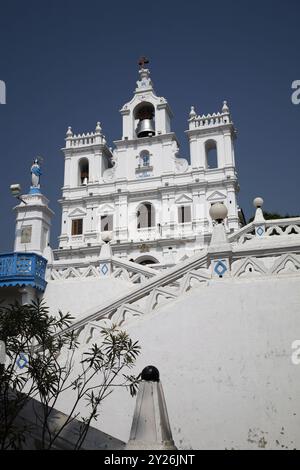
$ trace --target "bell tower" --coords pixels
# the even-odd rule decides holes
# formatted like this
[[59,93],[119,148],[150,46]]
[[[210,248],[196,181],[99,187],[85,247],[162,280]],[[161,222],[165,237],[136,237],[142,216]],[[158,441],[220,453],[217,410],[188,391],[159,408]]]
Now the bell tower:
[[123,133],[122,140],[129,140],[157,135],[163,135],[171,132],[171,119],[173,115],[171,110],[165,98],[157,97],[153,87],[149,69],[144,68],[144,64],[149,62],[140,62],[139,79],[135,90],[133,99],[128,103],[126,103],[120,111],[123,119]]
[[194,107],[191,107],[189,118],[189,129],[187,132],[190,144],[191,168],[202,168],[207,169],[211,168],[209,160],[209,154],[214,149],[216,153],[216,168],[230,168],[235,166],[234,149],[234,141],[236,137],[236,131],[232,122],[229,108],[227,102],[224,100],[221,112],[206,115],[198,116],[195,111]]
[[[190,158],[192,171],[197,172],[201,172],[204,176],[207,186],[208,193],[207,198],[208,203],[219,202],[224,202],[225,193],[227,201],[228,211],[227,223],[230,230],[237,230],[240,224],[239,215],[239,210],[237,202],[237,195],[239,187],[235,165],[234,143],[236,136],[236,130],[233,123],[227,101],[224,101],[221,111],[216,113],[204,115],[197,115],[192,105],[189,117],[189,128],[186,132],[188,136],[190,147]],[[219,195],[215,190],[217,184]],[[218,200],[214,201],[215,195]]]
[[[152,170],[146,174],[152,176],[159,176],[163,173],[168,172],[174,172],[174,149],[177,150],[178,144],[175,134],[171,130],[171,120],[173,115],[170,107],[166,99],[156,95],[150,75],[150,70],[144,66],[149,62],[144,56],[139,60],[139,76],[133,98],[129,102],[124,105],[120,111],[122,118],[122,139],[115,142],[117,163],[116,172],[117,178],[136,179],[137,175],[136,169],[140,166],[144,166],[145,161],[149,162],[148,166]],[[148,153],[148,158],[144,158],[145,152]],[[139,175],[143,176],[142,171]]]

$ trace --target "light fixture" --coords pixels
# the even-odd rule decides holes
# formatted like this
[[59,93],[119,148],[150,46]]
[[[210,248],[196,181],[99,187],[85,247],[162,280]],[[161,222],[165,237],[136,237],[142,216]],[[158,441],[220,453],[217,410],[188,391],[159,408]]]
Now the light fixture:
[[12,195],[13,196],[22,202],[27,205],[27,202],[22,199],[20,195],[21,195],[21,185],[19,184],[13,184],[10,186],[10,190]]

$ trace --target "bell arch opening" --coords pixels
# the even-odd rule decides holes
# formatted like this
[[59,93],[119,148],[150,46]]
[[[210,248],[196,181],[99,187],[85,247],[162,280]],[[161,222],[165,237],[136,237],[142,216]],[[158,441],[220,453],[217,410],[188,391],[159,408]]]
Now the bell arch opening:
[[205,146],[206,164],[206,168],[209,169],[218,168],[218,156],[217,143],[216,141],[211,139],[205,142]]
[[89,180],[89,160],[86,158],[82,158],[79,162],[79,185],[84,185],[88,184]]
[[155,108],[151,103],[147,102],[143,102],[136,106],[133,114],[135,122],[136,127],[135,132],[136,130],[136,136],[139,138],[153,136],[155,135]]

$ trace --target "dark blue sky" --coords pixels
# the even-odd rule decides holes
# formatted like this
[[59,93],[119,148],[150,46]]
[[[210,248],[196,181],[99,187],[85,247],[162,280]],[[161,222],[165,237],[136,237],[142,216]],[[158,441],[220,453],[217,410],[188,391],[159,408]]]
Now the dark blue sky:
[[300,12],[300,0],[241,0],[211,1],[193,0],[179,1],[120,1],[18,0],[0,0],[0,80],[5,80],[7,87],[7,105],[0,105],[0,150],[1,162],[0,211],[1,217],[0,252],[12,250],[14,235],[14,215],[11,210],[15,202],[9,192],[10,183],[20,182],[25,193],[30,186],[30,163],[37,154],[45,157],[43,169],[43,192],[50,200],[51,208],[56,212],[52,232],[52,246],[56,248],[60,225],[60,208],[57,202],[63,181],[63,156],[59,149],[64,145],[65,131],[70,124],[75,132],[93,131],[99,119],[110,144],[121,137],[121,117],[118,111],[131,97],[137,77],[137,60],[140,55],[147,55],[151,60],[150,69],[157,93],[167,98],[174,113],[173,128],[181,144],[181,156],[189,154],[185,133],[190,105],[195,105],[198,114],[219,111],[223,98],[228,100],[238,133],[236,145],[236,158],[241,188],[238,201],[248,217],[253,213],[252,200],[257,194],[264,197],[266,210],[299,215],[300,106],[291,104],[291,82],[300,78],[299,62],[300,38],[299,30]]

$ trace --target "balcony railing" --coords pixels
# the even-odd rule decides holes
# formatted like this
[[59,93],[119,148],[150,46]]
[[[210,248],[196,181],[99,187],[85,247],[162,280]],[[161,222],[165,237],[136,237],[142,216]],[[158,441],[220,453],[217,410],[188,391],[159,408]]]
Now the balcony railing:
[[47,260],[41,256],[34,253],[25,253],[18,252],[14,253],[0,254],[0,287],[17,286],[21,287],[24,286],[31,286],[39,290],[44,291],[48,282],[45,281],[45,275]]
[[149,227],[141,228],[137,229],[137,234],[136,239],[141,241],[152,240],[159,238],[159,232],[157,227],[155,226],[153,227]]

